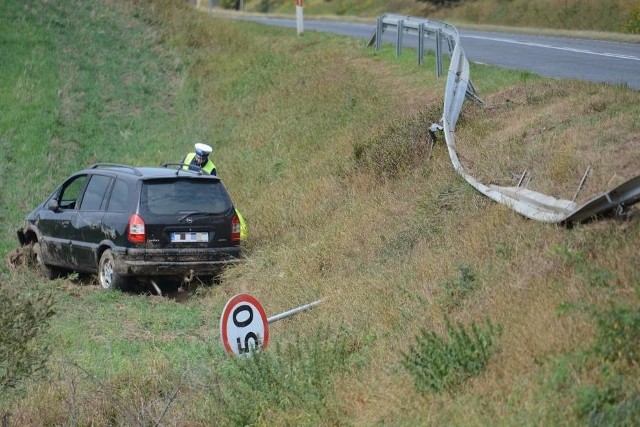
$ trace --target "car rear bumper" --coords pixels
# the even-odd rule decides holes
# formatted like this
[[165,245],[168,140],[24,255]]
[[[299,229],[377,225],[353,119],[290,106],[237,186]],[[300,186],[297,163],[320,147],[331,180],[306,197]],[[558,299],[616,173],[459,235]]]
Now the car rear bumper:
[[123,254],[114,254],[116,271],[123,276],[172,276],[177,277],[191,275],[202,276],[218,274],[225,266],[236,264],[240,262],[241,250],[240,246],[231,248],[211,249],[183,249],[171,250],[161,249],[129,249]]

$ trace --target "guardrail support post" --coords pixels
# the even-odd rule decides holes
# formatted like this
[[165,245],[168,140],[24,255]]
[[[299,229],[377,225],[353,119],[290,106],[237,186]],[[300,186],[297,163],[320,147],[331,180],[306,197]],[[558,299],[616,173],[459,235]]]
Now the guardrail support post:
[[376,30],[375,41],[376,51],[380,51],[382,42],[383,25],[382,21],[383,17],[381,15],[377,20]]
[[424,25],[420,25],[418,29],[418,65],[421,65],[424,59],[424,36],[425,30]]
[[576,191],[572,199],[572,201],[575,201],[589,173],[591,168],[592,167],[588,166]]
[[402,51],[402,47],[404,28],[404,20],[399,20],[397,24],[397,31],[396,52],[396,57],[400,56]]
[[442,41],[442,29],[437,29],[435,33],[435,39],[436,57],[437,77],[441,77],[443,73],[442,46],[441,47]]
[[449,37],[446,37],[447,44],[449,49],[449,53],[452,54],[455,48],[455,40]]

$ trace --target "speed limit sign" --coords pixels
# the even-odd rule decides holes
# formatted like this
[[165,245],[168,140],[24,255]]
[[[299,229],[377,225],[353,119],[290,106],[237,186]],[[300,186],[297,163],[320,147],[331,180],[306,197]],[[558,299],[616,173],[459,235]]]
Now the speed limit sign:
[[268,320],[261,304],[253,297],[247,294],[238,294],[229,300],[224,308],[221,319],[221,340],[228,354],[241,356],[246,355],[250,355],[253,350],[266,348],[269,340]]

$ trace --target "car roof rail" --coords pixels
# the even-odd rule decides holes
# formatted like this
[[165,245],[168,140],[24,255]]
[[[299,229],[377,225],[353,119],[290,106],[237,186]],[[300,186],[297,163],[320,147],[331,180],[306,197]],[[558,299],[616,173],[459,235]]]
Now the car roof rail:
[[113,168],[119,168],[124,169],[138,176],[142,176],[143,175],[138,168],[132,166],[120,164],[110,163],[96,163],[89,167],[88,169]]
[[165,168],[176,167],[176,175],[179,175],[181,172],[184,173],[192,174],[213,176],[218,178],[217,175],[212,175],[205,171],[200,167],[195,170],[190,168],[192,165],[184,163],[165,163],[160,166]]

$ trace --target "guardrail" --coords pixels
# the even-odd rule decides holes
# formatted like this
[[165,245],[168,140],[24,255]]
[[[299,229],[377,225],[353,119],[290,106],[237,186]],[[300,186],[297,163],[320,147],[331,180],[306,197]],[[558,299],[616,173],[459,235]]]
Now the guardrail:
[[422,63],[424,56],[424,40],[432,35],[435,39],[436,72],[439,78],[442,73],[443,54],[440,47],[444,39],[448,44],[451,58],[447,76],[441,125],[433,124],[431,130],[443,130],[450,159],[454,168],[466,181],[480,192],[495,201],[506,205],[518,213],[531,219],[568,225],[589,220],[596,216],[612,211],[620,216],[630,206],[640,201],[640,176],[635,177],[615,188],[591,199],[580,206],[570,200],[559,199],[518,186],[508,187],[484,184],[468,174],[460,162],[456,150],[455,128],[465,99],[470,98],[481,102],[470,78],[469,62],[464,52],[457,29],[453,26],[445,22],[391,14],[385,14],[377,18],[376,30],[367,44],[368,48],[375,44],[376,50],[380,50],[384,31],[392,28],[396,33],[396,56],[401,55],[405,34],[418,36],[418,65]]
[[[391,14],[385,14],[378,17],[376,21],[376,29],[367,43],[367,47],[375,46],[377,52],[381,50],[383,38],[383,34],[386,30],[391,29],[396,32],[396,57],[400,56],[402,52],[404,44],[404,35],[407,34],[417,37],[417,62],[420,66],[424,60],[425,48],[425,39],[433,38],[435,45],[436,71],[437,76],[441,77],[443,73],[443,56],[442,43],[446,42],[450,54],[455,50],[455,46],[459,43],[459,37],[457,29],[453,26],[445,22],[441,21]],[[467,95],[479,101],[473,84],[469,81],[467,88]]]
[[[368,43],[367,46],[375,45],[377,51],[381,50],[382,40],[382,35],[386,29],[391,28],[397,32],[396,47],[396,56],[400,56],[403,46],[403,35],[407,33],[418,37],[418,65],[422,64],[424,57],[424,41],[425,37],[434,36],[436,44],[437,72],[438,77],[442,75],[442,56],[441,47],[443,35],[443,27],[449,25],[443,22],[406,16],[386,14],[377,18],[376,29]],[[450,43],[454,41],[451,39],[446,40]],[[450,44],[450,51],[454,49]]]

